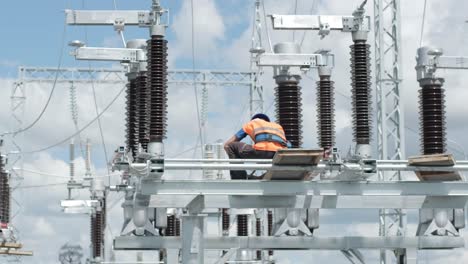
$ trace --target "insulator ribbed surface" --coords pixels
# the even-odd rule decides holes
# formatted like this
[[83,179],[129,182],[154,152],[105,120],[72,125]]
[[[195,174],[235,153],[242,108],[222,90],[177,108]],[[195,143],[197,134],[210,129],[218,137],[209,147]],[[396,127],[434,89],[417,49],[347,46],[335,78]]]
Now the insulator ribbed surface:
[[[273,212],[270,210],[269,209],[267,214],[268,228],[268,236],[272,236],[273,234]],[[268,253],[269,256],[273,256],[273,251],[271,250],[269,250]]]
[[238,215],[237,218],[237,235],[240,236],[248,236],[248,215]]
[[441,84],[429,84],[431,85],[426,85],[419,91],[420,105],[420,123],[421,127],[420,131],[421,135],[421,144],[423,155],[438,154],[446,153],[446,139],[445,106],[445,94]]
[[286,138],[290,141],[293,148],[300,148],[302,145],[302,112],[301,93],[300,88],[297,81],[291,81],[284,81],[280,82],[276,88],[275,92],[276,100],[276,115],[278,122],[283,128],[285,132]]
[[91,216],[91,241],[93,253],[93,258],[101,257],[102,243],[102,226],[101,224],[102,220],[102,216],[101,212],[97,212]]
[[[260,218],[256,218],[256,236],[259,237],[261,236],[261,220]],[[262,258],[262,252],[259,250],[257,250],[256,253],[256,258],[257,260],[261,260]]]
[[137,92],[138,110],[138,141],[141,145],[143,150],[146,152],[149,141],[149,129],[150,119],[149,115],[150,115],[149,109],[150,97],[150,89],[148,83],[148,78],[146,72],[140,72],[136,79]]
[[175,234],[176,236],[180,236],[181,234],[181,222],[180,218],[176,218],[175,223]]
[[138,99],[136,79],[131,79],[127,85],[127,92],[126,99],[127,103],[126,108],[126,140],[127,148],[132,154],[135,158],[138,148],[138,104],[137,99]]
[[5,171],[5,162],[3,156],[0,156],[0,223],[9,223],[10,219],[10,191],[11,193],[9,182],[9,176]]
[[330,80],[330,76],[320,76],[320,81],[317,82],[317,104],[318,140],[320,147],[324,149],[328,149],[334,146],[335,142],[335,114],[334,91],[334,82]]
[[0,170],[0,223],[9,223],[10,219],[10,187],[9,183],[8,174]]
[[164,261],[164,253],[163,249],[160,249],[159,252],[159,259],[160,261]]
[[229,217],[228,209],[224,208],[223,210],[222,208],[222,228],[223,234],[227,235],[229,233],[230,221],[230,215]]
[[167,117],[167,42],[163,36],[153,35],[149,41],[148,39],[148,78],[150,90],[150,130],[149,128],[150,141],[161,141],[166,137]]
[[170,215],[168,216],[167,217],[167,226],[165,234],[165,236],[175,236],[175,219],[176,219],[175,215]]
[[104,197],[101,201],[101,211],[96,211],[94,215],[91,215],[91,237],[92,251],[93,258],[103,257],[104,239],[104,232],[106,224],[106,200]]
[[370,46],[364,41],[356,41],[354,45],[351,45],[351,53],[352,93],[353,115],[353,129],[354,139],[357,144],[369,144],[371,140],[372,119],[371,108],[371,74],[370,65],[371,67],[370,58]]

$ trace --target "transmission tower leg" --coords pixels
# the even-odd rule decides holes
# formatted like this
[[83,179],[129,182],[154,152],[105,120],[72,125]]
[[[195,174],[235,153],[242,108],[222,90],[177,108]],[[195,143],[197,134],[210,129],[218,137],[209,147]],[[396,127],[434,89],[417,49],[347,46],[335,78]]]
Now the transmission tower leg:
[[[401,7],[400,0],[374,0],[374,14],[375,66],[377,105],[377,140],[378,158],[383,159],[393,159],[397,160],[405,158],[405,148],[404,111],[401,98],[402,82],[402,62],[401,57],[402,53],[401,46]],[[385,210],[383,209],[379,211],[380,225],[379,234],[382,236],[405,236],[406,230],[406,214],[404,210]],[[407,263],[400,261],[407,259],[407,250],[396,251],[394,255],[390,251],[382,249],[380,253],[380,264],[395,263]],[[403,178],[400,172],[379,172],[378,177],[379,181],[401,181]]]

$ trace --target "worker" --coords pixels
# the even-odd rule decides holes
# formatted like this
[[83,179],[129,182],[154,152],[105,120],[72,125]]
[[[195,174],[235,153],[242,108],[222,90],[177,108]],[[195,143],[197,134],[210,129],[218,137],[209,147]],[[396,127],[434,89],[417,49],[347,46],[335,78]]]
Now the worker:
[[[277,150],[289,147],[290,145],[285,136],[283,128],[278,124],[271,122],[268,116],[259,112],[253,116],[250,122],[246,123],[235,135],[225,142],[224,147],[227,154],[230,159],[272,159]],[[233,180],[247,179],[247,171],[235,171],[231,170],[230,175]],[[240,141],[248,135],[254,143],[253,146]]]

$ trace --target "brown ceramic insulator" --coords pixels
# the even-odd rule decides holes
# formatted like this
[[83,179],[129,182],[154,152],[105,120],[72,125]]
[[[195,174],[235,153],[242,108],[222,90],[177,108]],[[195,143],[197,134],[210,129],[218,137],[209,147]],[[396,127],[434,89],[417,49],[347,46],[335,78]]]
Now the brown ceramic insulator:
[[10,191],[9,178],[8,174],[3,171],[4,170],[0,168],[0,223],[9,223],[10,219]]
[[317,106],[318,138],[319,146],[324,149],[328,149],[332,148],[335,144],[335,114],[334,91],[334,82],[330,80],[330,76],[320,76],[320,81],[317,82]]
[[148,84],[148,78],[146,72],[140,72],[136,79],[137,92],[138,116],[138,142],[142,147],[143,151],[147,152],[147,148],[149,141],[150,114],[149,110],[150,96],[150,88]]
[[353,129],[354,139],[357,144],[370,144],[371,139],[372,121],[371,107],[372,97],[371,93],[370,46],[364,41],[358,40],[351,47],[351,57],[352,91],[353,119]]
[[[261,220],[260,218],[256,218],[256,236],[259,237],[261,236]],[[257,260],[261,260],[262,258],[262,251],[258,250],[256,252],[256,256]]]
[[175,236],[175,219],[176,219],[175,215],[170,215],[168,216],[167,217],[167,226],[165,234],[165,236]]
[[237,218],[237,235],[240,236],[248,236],[248,215],[238,215]]
[[135,79],[131,79],[127,85],[126,106],[126,138],[127,148],[132,154],[135,158],[138,148],[138,116],[137,87]]
[[230,217],[228,211],[229,210],[225,208],[223,209],[222,210],[222,230],[224,235],[228,235],[229,233],[230,221]]
[[154,141],[159,142],[166,138],[167,126],[167,42],[163,36],[153,35],[150,40],[148,40],[148,79],[150,91],[150,127],[149,132],[150,138],[150,142]]
[[[267,214],[268,228],[268,236],[272,236],[273,232],[273,212],[270,210],[269,209]],[[271,250],[269,250],[268,253],[269,256],[273,256],[273,251]]]
[[434,83],[426,85],[419,91],[420,105],[420,122],[421,127],[420,131],[421,135],[421,144],[423,155],[438,154],[442,154],[446,152],[446,133],[445,110],[445,94],[441,84]]
[[176,236],[180,236],[181,234],[181,222],[180,218],[176,218],[175,223],[175,234]]
[[297,81],[289,80],[291,81],[283,81],[279,83],[275,90],[276,102],[276,114],[277,122],[283,127],[287,139],[291,144],[293,148],[300,148],[302,145],[302,116],[301,89]]

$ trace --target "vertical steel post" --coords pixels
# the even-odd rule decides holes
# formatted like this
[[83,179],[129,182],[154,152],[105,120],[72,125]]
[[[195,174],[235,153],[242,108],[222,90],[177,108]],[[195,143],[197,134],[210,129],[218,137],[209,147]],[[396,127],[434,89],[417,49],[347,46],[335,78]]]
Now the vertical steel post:
[[204,263],[204,234],[205,218],[202,216],[190,214],[182,217],[182,235],[184,238],[182,241],[182,264],[193,264]]
[[[405,141],[403,107],[403,103],[401,99],[402,77],[401,44],[401,20],[400,13],[401,9],[400,0],[374,0],[375,42],[376,87],[377,103],[377,130],[378,158],[383,159],[392,159],[399,160],[405,158]],[[380,224],[379,232],[381,236],[404,236],[406,231],[406,216],[405,211],[400,209],[390,210],[379,210]],[[381,264],[396,262],[400,263],[406,259],[405,250],[394,252],[396,254],[390,254],[385,250],[381,250],[380,259]],[[400,172],[379,172],[378,176],[379,180],[396,181],[402,180],[402,176]]]

